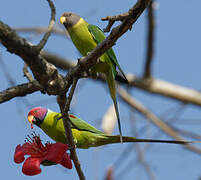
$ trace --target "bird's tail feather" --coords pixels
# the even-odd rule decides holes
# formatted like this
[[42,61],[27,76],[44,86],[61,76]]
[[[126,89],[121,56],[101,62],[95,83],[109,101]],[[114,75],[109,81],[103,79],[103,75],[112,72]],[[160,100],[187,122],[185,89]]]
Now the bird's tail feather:
[[123,143],[123,140],[122,133],[120,120],[118,107],[116,99],[113,100],[114,105],[117,118],[118,125],[120,136],[119,135],[120,139],[120,142]]
[[[174,144],[186,144],[197,143],[201,143],[201,141],[193,141],[177,140],[168,140],[152,139],[141,139],[133,137],[125,136],[122,137],[123,142],[130,142],[147,143],[157,143]],[[120,140],[120,136],[105,136],[105,138],[103,140],[102,145],[107,144],[119,143],[121,142]]]
[[112,98],[115,109],[117,119],[118,123],[118,127],[120,136],[119,135],[121,144],[123,141],[122,137],[122,133],[120,119],[118,107],[116,97],[116,88],[115,79],[113,77],[112,70],[107,73],[106,74],[106,78],[108,85],[110,93],[111,98]]

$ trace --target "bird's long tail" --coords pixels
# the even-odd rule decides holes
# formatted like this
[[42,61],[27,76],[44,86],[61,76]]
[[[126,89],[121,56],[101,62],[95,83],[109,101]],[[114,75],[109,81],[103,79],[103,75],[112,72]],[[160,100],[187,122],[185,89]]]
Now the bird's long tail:
[[120,135],[121,136],[119,136],[121,144],[123,142],[122,133],[120,119],[118,107],[116,97],[116,87],[115,80],[113,76],[112,71],[110,71],[106,74],[106,78],[110,92],[110,95],[113,101],[114,107],[115,107],[115,111],[118,123],[118,127]]
[[[201,143],[201,141],[193,141],[177,140],[167,140],[151,139],[141,139],[133,137],[125,136],[122,137],[124,143],[125,142],[130,142],[147,143],[157,143],[174,144],[185,144],[183,145],[187,144],[196,143]],[[107,134],[104,138],[102,137],[101,141],[99,138],[99,146],[102,145],[117,143],[118,143],[122,142],[120,140],[120,136],[107,136]]]
[[116,99],[113,99],[113,101],[114,105],[117,118],[118,125],[120,136],[119,135],[120,141],[122,144],[123,142],[123,138],[122,133],[120,120],[118,107]]

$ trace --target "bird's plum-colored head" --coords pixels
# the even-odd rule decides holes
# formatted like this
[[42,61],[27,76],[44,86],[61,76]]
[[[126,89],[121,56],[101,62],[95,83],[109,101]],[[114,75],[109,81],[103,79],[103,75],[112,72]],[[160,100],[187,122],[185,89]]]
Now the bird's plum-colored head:
[[65,14],[64,12],[60,18],[60,23],[62,24],[68,29],[72,27],[76,24],[77,24],[80,19],[80,16],[74,13],[70,12],[65,12]]
[[31,127],[33,128],[33,124],[35,124],[40,127],[40,126],[42,123],[47,113],[48,109],[41,107],[36,107],[32,109],[28,114],[28,120],[31,124],[32,125]]

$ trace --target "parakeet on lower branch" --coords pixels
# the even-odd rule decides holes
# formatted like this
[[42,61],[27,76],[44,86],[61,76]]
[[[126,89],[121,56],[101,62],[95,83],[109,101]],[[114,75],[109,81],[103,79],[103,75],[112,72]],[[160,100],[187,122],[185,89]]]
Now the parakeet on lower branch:
[[[78,15],[70,12],[65,12],[60,18],[60,22],[64,25],[72,40],[75,46],[82,55],[85,56],[89,53],[101,42],[105,39],[105,35],[104,34],[100,28],[94,25],[89,24],[82,18]],[[116,65],[126,81],[128,81],[127,80],[118,62],[114,52],[112,48],[110,48],[99,58],[99,62],[91,69],[92,73],[95,75],[100,72],[105,74],[106,79],[109,89],[111,98],[112,98],[114,105],[117,118],[120,137],[121,143],[122,141],[122,134],[120,120],[119,112],[116,97],[116,91],[115,78],[117,73],[116,69]]]
[[[119,136],[110,136],[105,134],[91,125],[75,116],[75,115],[70,114],[69,117],[71,121],[71,124],[72,134],[77,148],[82,148],[86,149],[87,148],[100,146],[108,144],[116,143],[120,143],[120,139]],[[31,110],[28,114],[28,119],[31,124],[34,124],[41,128],[48,136],[57,142],[66,143],[68,143],[66,138],[65,131],[62,118],[61,117],[61,113],[51,111],[51,110],[41,107],[36,107]],[[122,136],[124,142],[137,142],[158,143],[163,143],[182,144],[193,143],[190,141],[181,141],[167,140],[145,139],[138,139],[134,137]]]

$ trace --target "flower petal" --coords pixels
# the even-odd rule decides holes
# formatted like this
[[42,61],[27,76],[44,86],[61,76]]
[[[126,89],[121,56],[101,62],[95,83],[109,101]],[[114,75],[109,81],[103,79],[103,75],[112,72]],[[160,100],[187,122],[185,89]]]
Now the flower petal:
[[66,152],[68,148],[68,145],[66,144],[60,143],[58,142],[54,144],[47,144],[49,145],[45,147],[47,147],[47,153],[45,157],[43,158],[46,160],[52,161],[56,163],[60,163],[62,161],[63,157]]
[[65,153],[61,162],[59,163],[66,168],[71,169],[72,169],[72,162],[69,155],[66,153]]
[[24,163],[22,168],[22,172],[26,175],[32,176],[35,175],[40,174],[42,170],[41,171],[40,164],[42,160],[43,159],[30,157],[26,159]]
[[41,150],[43,149],[39,149],[41,148],[34,142],[32,143],[26,143],[22,145],[22,149],[24,153],[24,154],[29,155],[31,155],[33,157],[40,157],[45,156],[43,155],[47,153]]
[[15,164],[16,163],[22,163],[24,160],[25,159],[24,156],[25,155],[23,149],[21,145],[20,144],[18,145],[17,146],[15,150],[14,159]]

